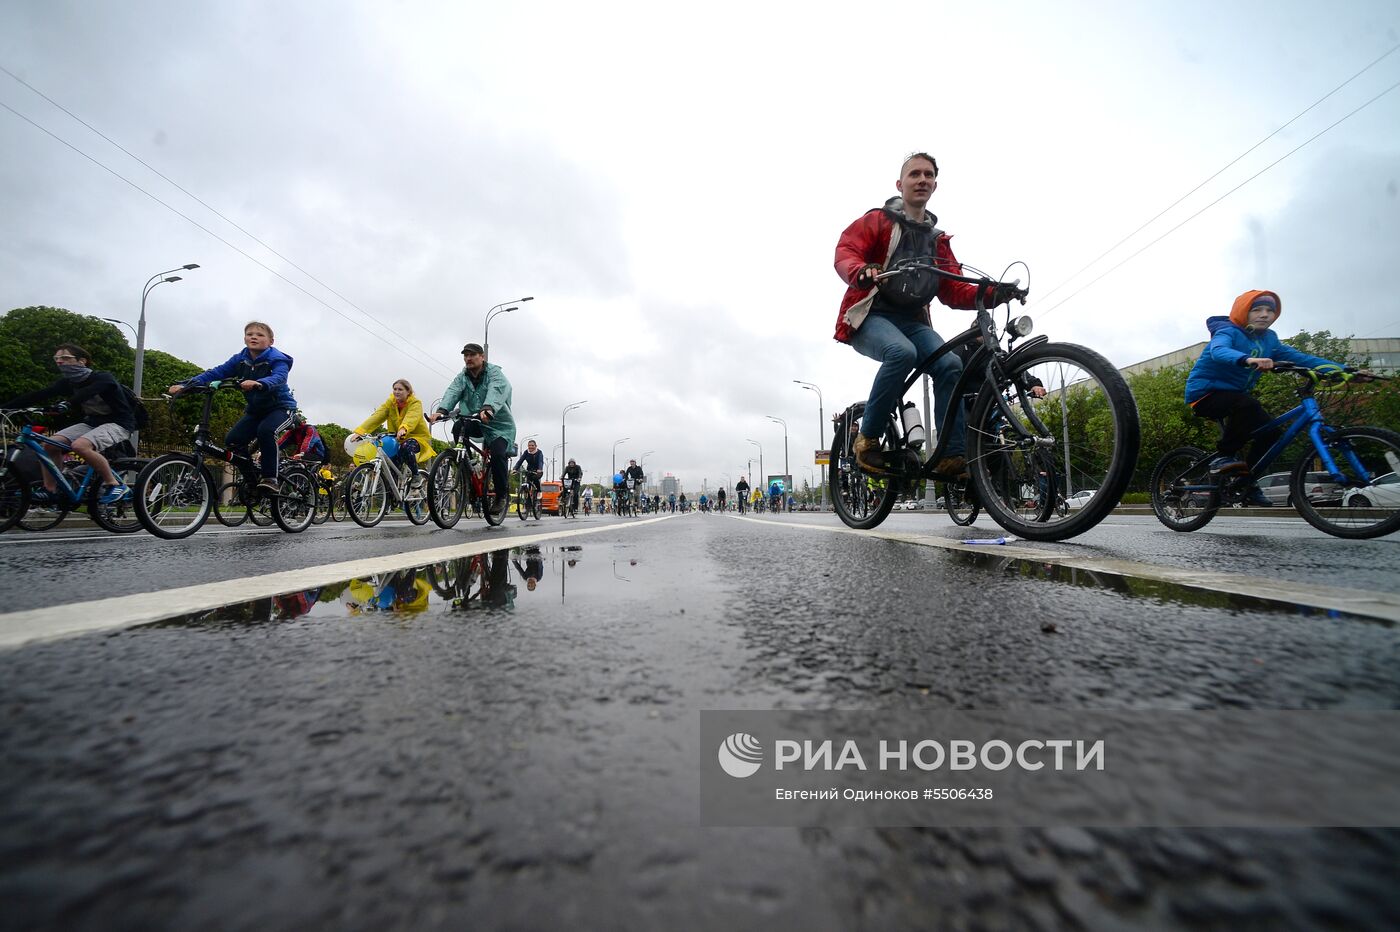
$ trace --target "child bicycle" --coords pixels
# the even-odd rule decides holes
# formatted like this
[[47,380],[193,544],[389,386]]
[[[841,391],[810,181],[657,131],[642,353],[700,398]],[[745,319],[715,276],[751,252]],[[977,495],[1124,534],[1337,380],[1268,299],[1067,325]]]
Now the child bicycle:
[[423,525],[430,519],[426,476],[409,466],[400,466],[393,458],[398,451],[397,440],[393,434],[375,434],[367,437],[352,433],[345,440],[344,447],[351,456],[364,444],[372,444],[375,451],[374,459],[355,467],[348,475],[345,486],[345,509],[354,522],[366,528],[373,527],[383,520],[391,503],[402,508],[409,521],[415,525]]
[[[879,281],[918,270],[978,286],[974,325],[920,361],[904,382],[901,398],[945,355],[971,340],[982,339],[961,373],[947,405],[972,402],[966,425],[968,484],[979,508],[1006,530],[1025,539],[1060,541],[1093,528],[1116,506],[1132,475],[1138,457],[1140,428],[1133,396],[1118,369],[1097,353],[1078,344],[1050,343],[1044,335],[1028,339],[1033,325],[1026,315],[1012,320],[1009,305],[1004,329],[999,333],[986,302],[1000,283],[988,277],[957,276],[925,260],[912,260],[877,276]],[[879,439],[889,476],[869,475],[856,464],[853,447],[865,406],[861,401],[836,415],[829,483],[834,509],[843,522],[854,528],[874,528],[886,519],[900,493],[911,490],[921,481],[950,478],[936,475],[936,465],[945,458],[950,437],[941,435],[932,453],[925,458],[919,452],[917,413],[907,429],[898,405]],[[1059,513],[1053,496],[1035,494],[1036,487],[1045,482],[1050,486],[1073,483],[1098,490],[1080,509]],[[1052,389],[1044,398],[1036,398],[1030,389],[1035,380]]]
[[476,444],[468,434],[484,427],[481,419],[475,415],[449,414],[440,419],[453,422],[453,445],[435,457],[429,467],[427,485],[429,514],[435,523],[445,529],[455,526],[467,508],[479,509],[489,526],[498,526],[504,521],[510,505],[509,488],[497,489],[491,468],[491,455],[489,447]]
[[[91,467],[84,465],[65,469],[55,462],[45,449],[45,444],[64,452],[72,451],[71,445],[61,440],[36,434],[29,422],[48,412],[43,407],[0,411],[0,533],[18,524],[28,530],[41,531],[55,526],[72,510],[85,506],[91,520],[100,527],[113,533],[129,533],[140,529],[130,495],[109,503],[102,503],[102,484]],[[124,442],[107,450],[109,463],[114,474],[129,488],[145,462],[129,455],[130,445]],[[56,488],[51,494],[37,478],[32,484],[21,474],[20,459],[26,450],[32,453],[38,469],[52,475]]]
[[[167,539],[180,539],[192,535],[205,523],[219,498],[220,489],[231,494],[232,507],[252,508],[255,513],[269,498],[272,520],[287,533],[298,533],[310,525],[315,509],[315,478],[305,466],[289,462],[280,472],[278,493],[272,494],[259,488],[259,470],[252,458],[212,443],[209,432],[213,397],[218,390],[240,390],[238,381],[213,381],[200,385],[186,385],[179,396],[204,394],[200,419],[195,428],[191,453],[173,452],[154,459],[141,470],[132,489],[136,513],[141,525],[155,535]],[[234,465],[239,478],[219,488],[204,460],[220,460]]]
[[[1307,522],[1322,531],[1341,538],[1364,539],[1379,537],[1400,530],[1400,497],[1391,485],[1400,469],[1400,434],[1377,427],[1335,427],[1327,423],[1313,394],[1318,382],[1349,382],[1355,370],[1325,373],[1284,362],[1275,362],[1272,372],[1295,373],[1299,405],[1254,431],[1256,437],[1287,426],[1280,438],[1259,458],[1252,472],[1241,475],[1211,475],[1208,464],[1217,454],[1187,445],[1170,451],[1154,467],[1150,481],[1152,510],[1163,524],[1175,531],[1190,532],[1209,524],[1221,506],[1241,504],[1253,489],[1255,480],[1296,439],[1303,435],[1311,446],[1291,469],[1290,502]],[[1309,472],[1325,471],[1336,488],[1321,494],[1308,492]],[[1357,380],[1384,380],[1382,376],[1364,375]]]

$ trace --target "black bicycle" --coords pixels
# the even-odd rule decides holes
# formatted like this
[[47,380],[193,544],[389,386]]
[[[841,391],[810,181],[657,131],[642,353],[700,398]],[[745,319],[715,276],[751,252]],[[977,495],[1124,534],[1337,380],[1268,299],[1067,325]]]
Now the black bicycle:
[[[1292,467],[1288,501],[1308,523],[1329,534],[1348,539],[1376,538],[1400,530],[1400,434],[1378,427],[1335,427],[1328,424],[1313,393],[1319,383],[1347,383],[1355,370],[1321,372],[1280,361],[1271,371],[1299,375],[1295,388],[1300,404],[1256,430],[1256,436],[1284,428],[1283,433],[1256,463],[1253,473],[1211,476],[1208,464],[1217,454],[1188,446],[1171,450],[1155,465],[1150,482],[1151,505],[1159,520],[1170,529],[1186,532],[1199,529],[1212,520],[1222,505],[1239,505],[1253,492],[1255,479],[1297,438],[1307,437],[1304,453]],[[1325,481],[1318,483],[1309,478],[1315,473],[1325,473]],[[1382,380],[1386,377],[1365,374],[1357,380]]]
[[540,503],[541,493],[535,482],[543,475],[540,471],[521,469],[517,471],[518,482],[517,484],[518,492],[516,503],[516,511],[519,518],[523,521],[532,516],[536,521],[540,520]]
[[[914,260],[877,276],[881,280],[919,270],[978,286],[974,325],[919,362],[903,385],[901,397],[942,357],[962,344],[981,338],[946,405],[970,403],[965,436],[969,479],[979,507],[1008,532],[1027,539],[1060,540],[1080,534],[1097,524],[1115,508],[1132,476],[1139,452],[1140,428],[1133,396],[1118,369],[1097,353],[1080,345],[1049,342],[1046,336],[1029,337],[1033,324],[1028,316],[1012,319],[1009,305],[1004,329],[999,333],[987,304],[1002,283],[985,276],[971,277],[945,271],[927,260]],[[855,403],[835,416],[829,484],[835,512],[852,528],[873,528],[885,520],[901,492],[911,491],[921,482],[948,478],[935,473],[952,437],[943,434],[926,460],[909,440],[901,417],[892,414],[880,437],[884,474],[870,474],[857,466],[853,449],[865,403]],[[1037,493],[1046,483],[1097,489],[1081,508],[1059,514],[1053,496]],[[1038,382],[1050,389],[1039,399],[1030,389]],[[1029,291],[1016,289],[1011,299],[1024,300]]]
[[510,505],[509,488],[497,489],[491,468],[491,454],[488,447],[474,443],[470,434],[484,426],[480,418],[472,415],[450,414],[443,419],[453,422],[453,445],[433,458],[428,471],[428,505],[431,518],[440,527],[446,529],[457,524],[465,510],[478,508],[490,526],[499,526],[505,519]]
[[214,381],[206,384],[185,386],[179,396],[204,395],[200,419],[195,428],[191,453],[173,452],[154,459],[139,472],[132,494],[139,523],[154,535],[167,539],[181,539],[194,533],[206,522],[221,492],[204,460],[209,459],[230,463],[236,468],[238,479],[224,487],[242,507],[258,510],[264,500],[270,501],[270,514],[277,525],[290,534],[303,531],[310,525],[315,512],[316,480],[310,471],[299,464],[289,464],[280,473],[277,493],[259,488],[259,469],[253,459],[213,443],[209,433],[212,401],[218,390],[239,390],[236,381]]

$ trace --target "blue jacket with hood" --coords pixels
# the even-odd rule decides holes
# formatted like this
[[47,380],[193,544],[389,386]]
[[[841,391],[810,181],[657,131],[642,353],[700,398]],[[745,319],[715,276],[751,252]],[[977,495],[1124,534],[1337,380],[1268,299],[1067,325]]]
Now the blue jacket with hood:
[[1249,291],[1237,297],[1230,316],[1214,316],[1207,319],[1207,326],[1212,336],[1210,341],[1188,375],[1185,392],[1186,403],[1193,404],[1214,391],[1248,392],[1258,381],[1261,371],[1243,364],[1246,358],[1268,358],[1310,368],[1337,363],[1304,353],[1282,342],[1271,328],[1258,333],[1248,326],[1249,307],[1259,295],[1273,295],[1281,314],[1281,302],[1275,293],[1267,291]]
[[225,362],[188,380],[188,384],[205,384],[211,381],[231,379],[258,381],[264,388],[245,393],[247,413],[266,414],[278,409],[295,410],[296,402],[287,382],[294,359],[272,345],[253,358],[246,346],[242,351]]

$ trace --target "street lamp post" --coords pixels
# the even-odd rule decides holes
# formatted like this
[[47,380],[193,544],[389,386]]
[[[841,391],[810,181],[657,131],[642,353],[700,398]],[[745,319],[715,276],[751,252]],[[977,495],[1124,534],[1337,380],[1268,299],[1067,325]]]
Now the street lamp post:
[[121,319],[109,318],[101,318],[102,320],[123,326],[132,331],[134,339],[136,336],[136,329],[129,323]]
[[[655,452],[656,451],[646,451],[641,456],[639,460],[639,466],[642,470],[645,477],[645,461],[647,456]],[[645,484],[645,479],[643,481]]]
[[767,486],[766,474],[763,465],[763,452],[761,443],[752,439],[746,438],[747,441],[755,445],[759,448],[760,466],[760,482],[758,487],[764,490],[764,494],[767,494],[766,490]]
[[767,416],[770,420],[782,424],[784,435],[784,482],[787,487],[786,491],[791,493],[791,476],[789,471],[788,454],[788,432],[786,422],[784,419],[774,416]]
[[[173,271],[192,270],[200,268],[199,264],[189,263],[175,269],[165,271],[152,276],[144,286],[136,334],[137,339],[133,383],[133,392],[139,397],[142,391],[143,379],[146,318],[145,314],[146,300],[150,292],[161,283],[182,281],[182,277],[172,275]],[[133,447],[137,441],[133,433]]]
[[[797,380],[792,380],[807,390],[812,390],[817,394],[819,401],[819,447],[825,451],[826,447],[824,437],[824,400],[820,389],[816,384]],[[821,470],[822,481],[821,486],[821,503],[824,510],[829,504],[827,481],[826,466],[822,465]]]
[[559,452],[562,449],[563,445],[562,443],[554,446],[551,452],[550,465],[550,478],[551,480],[555,479],[557,475],[555,467],[556,467],[556,461],[555,454]]
[[617,476],[616,463],[616,449],[618,444],[630,440],[630,437],[625,437],[614,442],[612,453],[612,476]]
[[483,346],[483,357],[489,361],[489,324],[492,318],[497,315],[512,312],[519,307],[506,305],[518,305],[533,300],[533,296],[527,296],[517,300],[503,302],[489,309],[485,319]]
[[587,400],[567,405],[561,413],[561,445],[564,449],[561,453],[561,460],[566,452],[566,430],[565,425],[566,417],[568,412],[587,403]]

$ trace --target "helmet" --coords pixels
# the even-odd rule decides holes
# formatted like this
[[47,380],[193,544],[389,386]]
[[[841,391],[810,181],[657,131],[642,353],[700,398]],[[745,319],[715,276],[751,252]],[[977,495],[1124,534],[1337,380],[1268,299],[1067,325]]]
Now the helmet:
[[300,409],[297,409],[292,412],[291,419],[291,427],[298,427],[307,423],[307,420],[304,414]]
[[392,458],[397,455],[399,448],[399,443],[394,435],[389,435],[382,438],[379,445],[386,455]]

